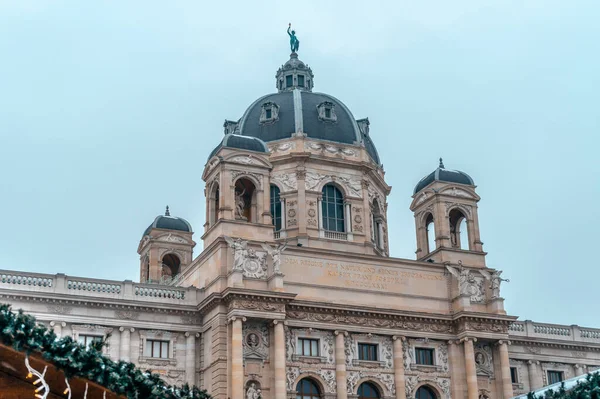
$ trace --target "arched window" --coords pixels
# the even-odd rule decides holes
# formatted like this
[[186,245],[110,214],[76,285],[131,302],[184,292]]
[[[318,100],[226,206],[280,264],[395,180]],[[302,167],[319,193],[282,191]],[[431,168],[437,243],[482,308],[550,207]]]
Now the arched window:
[[314,382],[314,381],[308,378],[304,378],[298,382],[296,389],[297,394],[296,399],[320,399],[321,395],[318,386]]
[[466,217],[461,210],[455,208],[450,211],[449,216],[450,232],[451,244],[453,248],[468,250],[469,248],[469,244],[467,222]]
[[276,232],[277,231],[281,230],[282,226],[282,208],[280,196],[280,191],[278,187],[274,185],[270,185],[270,208],[272,219],[273,224]]
[[323,187],[322,193],[323,197],[322,202],[323,227],[325,230],[339,232],[345,232],[344,211],[344,201],[343,196],[340,190],[332,184],[328,184]]
[[361,399],[379,399],[380,397],[379,391],[377,389],[373,384],[368,382],[364,382],[359,386],[358,391],[358,398]]
[[161,282],[166,283],[170,282],[174,277],[180,273],[180,261],[179,257],[172,253],[164,256],[162,260],[161,277]]
[[427,253],[429,253],[436,249],[435,232],[435,228],[433,216],[432,214],[428,214],[428,215],[425,222],[427,239]]
[[437,396],[431,388],[427,386],[421,386],[417,391],[415,397],[415,399],[437,399]]
[[209,226],[215,224],[219,218],[219,200],[220,194],[219,185],[215,182],[210,189],[208,201],[209,213]]
[[375,198],[371,206],[372,212],[372,238],[373,242],[377,247],[381,249],[384,247],[383,242],[383,238],[381,233],[381,229],[383,220],[380,209],[379,202]]

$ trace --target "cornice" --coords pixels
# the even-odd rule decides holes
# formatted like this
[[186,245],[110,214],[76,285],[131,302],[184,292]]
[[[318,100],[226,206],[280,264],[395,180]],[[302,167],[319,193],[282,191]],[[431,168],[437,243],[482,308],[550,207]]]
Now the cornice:
[[[102,308],[116,310],[133,310],[141,312],[162,313],[185,315],[196,315],[196,307],[192,305],[165,304],[157,303],[155,307],[154,304],[143,305],[139,304],[132,304],[131,301],[127,301],[127,304],[104,301],[93,298],[85,299],[82,298],[72,299],[64,297],[57,297],[47,293],[40,293],[44,296],[39,296],[32,294],[14,293],[6,293],[0,294],[0,298],[5,298],[13,300],[17,300],[42,303],[45,304],[60,305],[80,306]],[[187,309],[183,308],[184,305]]]
[[565,341],[559,342],[552,342],[537,338],[522,337],[508,336],[513,346],[520,345],[531,347],[531,346],[552,348],[572,350],[578,350],[583,351],[590,350],[596,352],[600,352],[600,344],[593,343],[587,342]]

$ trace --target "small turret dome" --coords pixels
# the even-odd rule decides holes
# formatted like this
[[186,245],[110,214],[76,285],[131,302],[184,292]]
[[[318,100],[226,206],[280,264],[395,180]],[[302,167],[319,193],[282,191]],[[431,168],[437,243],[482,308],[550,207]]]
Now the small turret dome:
[[[222,147],[239,149],[267,153],[269,152],[268,147],[264,141],[256,137],[243,136],[238,134],[228,133],[226,132],[225,136],[221,142],[210,154],[208,158],[210,160]],[[226,121],[225,124],[226,130],[227,128],[227,124],[232,122]]]
[[160,215],[155,218],[153,222],[145,231],[143,235],[144,236],[148,235],[153,228],[169,230],[173,230],[192,233],[193,232],[192,227],[189,222],[182,218],[174,217],[170,215],[169,207],[167,205],[166,210],[164,215]]
[[428,175],[419,181],[414,190],[414,195],[430,184],[435,181],[438,181],[461,184],[474,186],[475,184],[472,178],[467,174],[461,171],[449,170],[445,168],[442,158],[440,158],[440,162],[438,168]]

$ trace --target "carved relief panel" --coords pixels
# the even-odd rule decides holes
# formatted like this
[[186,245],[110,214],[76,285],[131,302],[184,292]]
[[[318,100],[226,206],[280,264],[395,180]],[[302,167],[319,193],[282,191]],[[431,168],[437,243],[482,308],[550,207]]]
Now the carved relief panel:
[[474,349],[476,369],[478,375],[483,375],[489,377],[493,377],[494,375],[492,349],[489,343],[483,342],[476,342]]
[[245,359],[255,359],[266,360],[269,355],[269,331],[265,322],[249,321],[243,324],[243,354]]
[[297,227],[298,225],[298,203],[296,199],[290,199],[286,201],[286,208],[285,206],[286,212],[286,217],[287,221],[286,225],[289,227]]
[[317,208],[318,202],[314,199],[307,199],[306,201],[307,215],[307,227],[309,228],[313,228],[317,229],[318,227],[318,214],[319,210]]

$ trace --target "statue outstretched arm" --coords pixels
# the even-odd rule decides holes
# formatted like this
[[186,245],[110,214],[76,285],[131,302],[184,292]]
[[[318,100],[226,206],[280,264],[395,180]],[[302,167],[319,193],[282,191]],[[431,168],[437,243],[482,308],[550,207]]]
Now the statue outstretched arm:
[[287,32],[290,37],[292,37],[292,35],[290,31],[291,29],[291,23],[288,27]]

